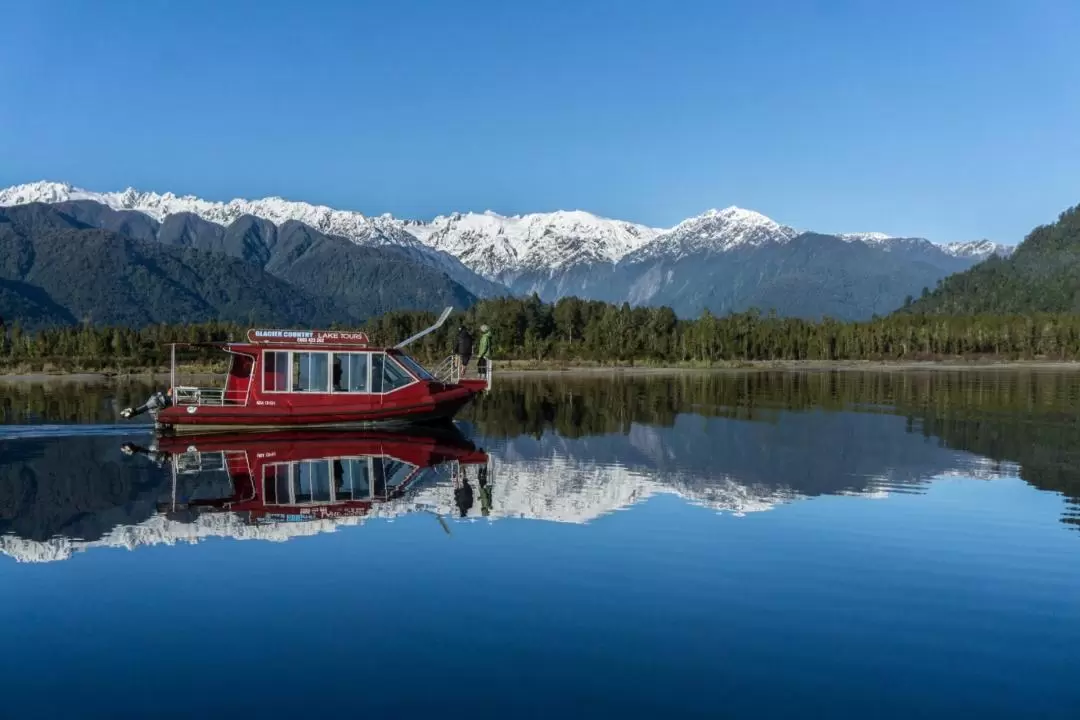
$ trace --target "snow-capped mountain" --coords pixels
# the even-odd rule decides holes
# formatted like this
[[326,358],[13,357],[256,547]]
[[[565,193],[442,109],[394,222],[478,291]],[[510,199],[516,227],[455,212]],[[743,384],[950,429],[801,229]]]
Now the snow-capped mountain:
[[506,217],[489,211],[484,213],[458,213],[438,217],[430,223],[412,223],[406,227],[429,246],[460,258],[466,265],[489,279],[506,280],[527,271],[556,271],[579,265],[616,262],[627,254],[651,242],[661,231],[642,225],[599,217],[583,211],[563,211]]
[[[52,204],[80,200],[97,202],[114,209],[141,212],[159,221],[178,213],[190,213],[223,227],[248,214],[280,225],[290,220],[302,222],[325,234],[344,237],[360,244],[401,247],[430,256],[430,249],[453,256],[478,273],[493,279],[508,273],[541,269],[556,270],[587,263],[614,263],[636,252],[642,257],[671,253],[686,254],[700,251],[723,252],[742,247],[785,242],[801,233],[757,212],[732,206],[721,210],[714,209],[684,221],[668,230],[598,216],[580,210],[505,216],[490,211],[483,213],[454,213],[428,222],[398,219],[388,214],[368,217],[362,213],[276,197],[249,200],[211,201],[192,196],[144,192],[131,188],[118,192],[95,192],[65,183],[42,181],[0,189],[0,206],[39,202]],[[945,253],[959,257],[982,257],[1011,251],[1009,246],[983,240],[935,245]],[[908,239],[878,232],[840,233],[842,240],[884,247]]]
[[[368,515],[253,524],[232,512],[206,512],[184,522],[157,513],[137,523],[117,525],[98,539],[88,540],[60,535],[40,541],[9,534],[0,535],[0,553],[21,562],[56,562],[95,548],[123,548],[132,550],[143,546],[193,544],[212,538],[282,542],[364,524],[372,520],[402,518],[419,512],[432,513],[448,519],[480,520],[520,519],[573,524],[589,523],[612,513],[625,510],[658,495],[672,495],[716,512],[738,516],[772,509],[775,505],[799,499],[802,495],[790,489],[748,485],[729,477],[703,479],[687,473],[666,473],[660,477],[643,469],[616,465],[595,465],[587,461],[555,453],[531,459],[507,457],[496,462],[490,515],[484,516],[478,503],[462,519],[456,504],[453,485],[446,481],[424,486],[393,501],[375,504]],[[875,499],[887,495],[878,490],[856,493]]]
[[424,247],[414,236],[387,237],[378,223],[358,212],[337,210],[324,206],[286,200],[279,197],[269,197],[257,200],[235,199],[228,202],[207,201],[193,196],[177,196],[172,193],[141,192],[132,188],[119,192],[95,192],[56,182],[37,182],[0,190],[0,206],[23,204],[32,202],[55,203],[79,200],[88,200],[100,203],[116,210],[139,211],[161,222],[169,216],[181,213],[190,213],[215,224],[225,226],[246,215],[257,217],[280,225],[290,220],[302,222],[325,234],[345,237],[362,244],[401,244]]
[[161,223],[174,214],[189,213],[216,225],[227,227],[242,217],[251,216],[269,221],[278,226],[290,221],[301,222],[326,235],[346,238],[359,245],[394,248],[409,259],[441,270],[481,297],[502,291],[496,286],[475,281],[474,274],[457,257],[427,246],[390,216],[368,217],[358,212],[333,209],[329,207],[271,197],[256,200],[234,199],[227,202],[208,201],[192,196],[177,196],[171,193],[142,192],[131,188],[121,192],[94,192],[63,183],[42,181],[0,190],[0,207],[38,202],[53,204],[76,201],[90,201],[102,204],[114,210],[140,212]]
[[396,219],[388,214],[372,217],[357,212],[272,197],[254,200],[236,199],[225,202],[203,200],[197,197],[139,191],[131,188],[121,192],[94,192],[63,183],[42,181],[0,190],[0,206],[40,202],[52,204],[80,200],[95,201],[116,210],[139,211],[159,221],[180,213],[190,213],[223,227],[248,214],[280,225],[291,220],[302,222],[325,234],[348,238],[359,244],[396,246],[429,256],[451,256],[492,280],[509,270],[545,268],[554,269],[587,262],[612,262],[652,240],[659,231],[642,225],[603,218],[582,211],[545,213],[506,217],[491,212],[443,215],[429,223]]
[[0,190],[0,206],[37,202],[92,201],[116,210],[140,212],[160,222],[184,212],[223,227],[249,215],[279,225],[296,220],[326,235],[344,237],[360,245],[390,248],[412,261],[436,268],[477,296],[536,293],[549,302],[568,296],[645,305],[668,304],[682,316],[696,316],[704,308],[720,314],[754,307],[810,317],[826,314],[843,319],[861,319],[897,309],[906,297],[994,254],[1008,255],[1009,247],[986,241],[935,244],[927,240],[872,232],[825,235],[800,231],[752,210],[735,207],[709,211],[665,230],[573,210],[510,216],[493,213],[455,213],[426,221],[374,216],[276,197],[220,202],[129,189],[122,192],[93,192],[62,183],[40,182]]
[[[0,553],[20,562],[40,563],[60,561],[95,548],[121,548],[133,550],[144,546],[194,544],[213,538],[283,542],[362,525],[374,520],[392,520],[420,513],[434,514],[452,521],[495,521],[509,519],[575,524],[584,524],[633,507],[659,495],[673,496],[716,513],[738,517],[766,511],[810,496],[790,487],[747,482],[720,472],[703,477],[699,471],[675,470],[659,472],[639,465],[604,464],[549,449],[542,456],[522,457],[511,448],[502,448],[495,459],[491,511],[485,516],[478,502],[461,518],[456,503],[453,484],[446,480],[418,488],[398,499],[374,505],[368,515],[253,524],[233,512],[206,512],[182,522],[157,513],[138,522],[117,525],[99,538],[90,540],[58,535],[41,541],[10,534],[0,535]],[[867,480],[864,488],[840,490],[834,494],[877,500],[887,499],[895,487],[909,493],[936,477],[993,478],[1018,475],[1019,467],[1011,463],[1000,464],[974,457],[961,459],[960,465],[912,477],[900,467]]]
[[881,249],[888,252],[901,248],[910,249],[915,247],[932,252],[937,251],[956,258],[969,259],[981,261],[993,255],[1008,256],[1015,248],[987,240],[935,244],[923,238],[901,237],[878,232],[868,232],[866,233],[844,233],[837,236],[848,242],[858,242]]
[[895,239],[894,236],[879,232],[861,232],[857,233],[843,233],[837,236],[842,239],[851,242],[861,242],[869,244],[885,244],[889,241]]
[[955,257],[976,259],[981,261],[993,255],[1008,257],[1015,250],[1015,246],[1005,245],[984,239],[976,241],[951,242],[940,246],[947,253]]
[[800,232],[793,228],[782,225],[757,212],[732,206],[721,210],[713,209],[703,214],[683,221],[673,228],[657,235],[654,241],[627,256],[627,262],[637,262],[660,257],[672,260],[699,253],[722,253],[738,248],[752,248],[772,244],[782,244],[797,236]]

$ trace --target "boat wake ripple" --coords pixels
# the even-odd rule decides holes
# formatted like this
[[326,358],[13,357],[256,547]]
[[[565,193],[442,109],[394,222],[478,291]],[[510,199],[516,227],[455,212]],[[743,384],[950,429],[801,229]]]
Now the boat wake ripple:
[[139,436],[153,433],[153,426],[146,424],[97,424],[93,425],[79,424],[39,424],[37,425],[0,425],[0,440],[36,439],[46,438],[98,436]]

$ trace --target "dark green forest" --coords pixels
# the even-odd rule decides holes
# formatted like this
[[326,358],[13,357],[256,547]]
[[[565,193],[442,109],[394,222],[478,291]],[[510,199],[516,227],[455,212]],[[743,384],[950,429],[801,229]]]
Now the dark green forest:
[[1038,227],[1027,236],[1011,257],[1004,259],[994,256],[968,270],[945,278],[934,291],[926,291],[921,299],[910,301],[904,309],[908,312],[942,314],[1001,314],[1035,312],[1080,312],[1080,204],[1062,213],[1055,223]]
[[[534,297],[525,299],[504,298],[483,300],[410,348],[420,361],[435,362],[450,354],[456,329],[462,322],[478,334],[481,323],[492,326],[496,360],[572,364],[673,365],[702,367],[751,361],[820,361],[869,360],[902,361],[961,358],[1080,360],[1080,315],[1060,313],[953,316],[902,313],[866,322],[809,321],[750,312],[717,317],[706,312],[694,320],[678,320],[670,308],[635,308],[569,298],[550,305]],[[137,329],[122,327],[57,327],[26,333],[16,323],[7,328],[0,349],[0,366],[10,371],[135,370],[166,367],[170,343],[242,341],[248,327],[230,323],[210,323],[178,326],[158,325]],[[362,324],[376,345],[391,345],[434,322],[433,313],[394,311]],[[211,364],[223,356],[211,348],[185,352],[184,360]]]

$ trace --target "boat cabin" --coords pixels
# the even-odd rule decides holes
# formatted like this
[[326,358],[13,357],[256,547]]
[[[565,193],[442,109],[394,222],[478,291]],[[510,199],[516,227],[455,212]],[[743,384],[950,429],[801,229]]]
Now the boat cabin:
[[336,394],[385,395],[422,382],[453,384],[454,378],[439,379],[402,351],[391,348],[369,348],[365,333],[305,332],[316,340],[311,343],[289,342],[287,338],[268,342],[256,335],[268,331],[249,331],[249,343],[224,345],[220,348],[232,356],[224,388],[207,388],[173,385],[173,402],[178,405],[246,405],[253,396],[272,400],[284,395]]
[[465,377],[458,358],[451,356],[432,373],[403,351],[407,345],[441,327],[453,309],[447,307],[434,325],[391,347],[372,347],[366,333],[353,331],[249,329],[246,341],[214,344],[232,357],[223,387],[197,387],[177,384],[176,345],[172,345],[169,397],[158,393],[138,408],[126,408],[121,415],[128,418],[150,411],[160,432],[182,432],[246,429],[251,430],[303,426],[335,426],[359,424],[445,421],[491,385],[492,366],[489,361],[478,377]]
[[377,504],[398,500],[411,489],[455,481],[465,466],[483,466],[487,477],[490,460],[486,453],[458,435],[440,437],[422,433],[358,433],[292,431],[287,433],[220,435],[162,441],[152,452],[172,468],[172,498],[157,509],[169,513],[189,511],[228,511],[249,513],[248,518],[275,521],[365,515]]

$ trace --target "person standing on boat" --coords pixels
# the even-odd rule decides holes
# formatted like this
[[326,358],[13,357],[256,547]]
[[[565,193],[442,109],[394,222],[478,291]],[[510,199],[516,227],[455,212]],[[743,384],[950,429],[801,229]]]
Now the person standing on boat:
[[456,340],[456,352],[460,365],[460,375],[464,376],[473,353],[473,337],[466,326],[463,323],[459,328]]
[[480,466],[478,473],[478,483],[480,491],[481,505],[481,513],[485,518],[490,515],[492,507],[492,488],[488,480],[488,469],[486,464]]
[[465,472],[463,471],[460,486],[454,489],[454,498],[461,518],[467,517],[469,510],[473,507],[474,501],[474,491]]
[[481,334],[477,356],[478,362],[478,372],[482,377],[486,376],[487,369],[487,365],[490,359],[491,349],[491,332],[489,326],[485,324],[480,327]]

